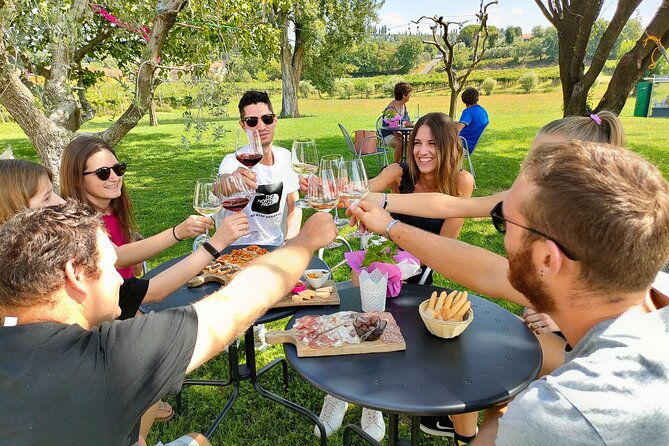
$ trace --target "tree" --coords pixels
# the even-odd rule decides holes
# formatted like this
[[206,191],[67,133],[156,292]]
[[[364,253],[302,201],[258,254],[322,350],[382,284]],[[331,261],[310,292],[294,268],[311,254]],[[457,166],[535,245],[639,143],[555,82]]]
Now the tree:
[[[601,11],[604,0],[534,0],[541,11],[557,30],[559,42],[559,61],[563,98],[563,115],[585,115],[588,109],[588,94],[629,18],[642,0],[619,0],[614,14],[597,45],[589,67],[586,72],[584,63],[590,34]],[[646,28],[643,35],[636,36],[636,45],[622,57],[615,70],[604,95],[593,111],[606,109],[619,113],[622,109],[632,88],[652,63],[655,44],[650,42],[644,45],[647,35],[657,37],[665,48],[669,43],[669,0],[664,0]]]
[[413,69],[418,63],[423,53],[423,48],[424,46],[421,40],[417,37],[412,36],[408,36],[401,39],[396,52],[396,60],[399,65],[399,72],[403,74],[407,73]]
[[505,39],[506,43],[510,45],[513,44],[516,38],[522,36],[522,28],[518,26],[515,27],[511,26],[505,30]]
[[443,17],[429,17],[423,16],[414,23],[419,23],[423,20],[429,20],[433,22],[432,29],[432,40],[424,40],[423,43],[435,46],[442,56],[449,83],[450,93],[449,116],[455,117],[458,96],[470,74],[483,58],[489,43],[489,37],[487,25],[488,15],[487,10],[492,4],[497,4],[497,0],[484,4],[484,0],[481,0],[477,15],[478,31],[474,37],[469,64],[463,68],[461,73],[456,72],[455,63],[456,47],[463,42],[449,39],[453,32],[448,28],[452,25],[462,26],[465,22],[456,22],[444,21]]
[[[227,47],[220,39],[221,27],[210,28],[184,23],[175,30],[178,14],[191,19],[199,15],[201,23],[215,23],[222,18],[236,17],[241,21],[249,21],[249,14],[255,14],[254,2],[238,2],[231,6],[222,0],[208,0],[191,6],[184,11],[187,0],[159,0],[156,4],[111,0],[104,8],[86,0],[54,1],[0,0],[0,83],[3,87],[0,101],[30,139],[43,163],[56,174],[56,184],[62,151],[86,121],[96,115],[86,97],[86,87],[96,80],[96,75],[83,65],[86,60],[114,58],[125,72],[130,87],[132,100],[124,112],[108,128],[94,134],[114,146],[134,127],[150,108],[155,87],[160,81],[160,76],[173,67],[169,63],[190,63],[185,69],[203,69],[217,54],[215,47]],[[271,36],[272,28],[263,25],[253,28],[238,28],[237,34],[248,37],[239,40],[251,42]]]
[[281,30],[280,55],[282,74],[282,100],[281,117],[299,117],[298,98],[298,87],[304,73],[316,88],[322,91],[333,90],[335,78],[346,72],[347,66],[341,62],[345,53],[349,52],[354,42],[362,40],[368,25],[376,16],[376,12],[381,4],[378,0],[352,0],[344,2],[336,0],[282,0],[273,4],[274,18]]

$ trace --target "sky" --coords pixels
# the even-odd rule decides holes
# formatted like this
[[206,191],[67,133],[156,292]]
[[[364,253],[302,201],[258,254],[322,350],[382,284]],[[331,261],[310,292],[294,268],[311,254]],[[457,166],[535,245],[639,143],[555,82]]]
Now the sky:
[[[480,0],[386,0],[384,5],[379,12],[379,25],[385,25],[389,28],[389,33],[402,33],[410,29],[412,34],[416,32],[416,24],[408,25],[412,20],[416,20],[424,15],[431,17],[435,15],[443,16],[450,21],[457,22],[468,20],[468,24],[475,24],[476,19],[474,15],[478,10]],[[520,26],[524,33],[529,33],[534,25],[540,25],[546,27],[549,23],[533,0],[499,0],[499,4],[488,7],[489,19],[489,24],[499,27]],[[638,10],[640,14],[644,25],[648,23],[661,4],[661,0],[643,0]],[[617,0],[605,0],[602,17],[610,19],[616,8]],[[429,29],[426,25],[425,30]]]

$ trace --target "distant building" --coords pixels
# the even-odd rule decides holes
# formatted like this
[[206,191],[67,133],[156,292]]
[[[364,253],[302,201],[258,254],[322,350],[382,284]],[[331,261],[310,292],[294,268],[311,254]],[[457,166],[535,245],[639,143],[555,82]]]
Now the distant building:
[[528,41],[530,40],[535,36],[531,33],[525,33],[527,34],[522,34],[521,37],[523,41]]

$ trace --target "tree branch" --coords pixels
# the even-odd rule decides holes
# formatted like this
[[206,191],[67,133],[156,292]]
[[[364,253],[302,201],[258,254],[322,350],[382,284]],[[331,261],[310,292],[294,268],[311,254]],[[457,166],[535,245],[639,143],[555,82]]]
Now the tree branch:
[[97,35],[83,46],[74,52],[73,61],[74,63],[78,63],[98,45],[111,36],[116,28],[108,27],[99,31]]
[[159,5],[159,10],[154,18],[152,27],[137,73],[134,99],[126,110],[109,128],[98,135],[112,146],[116,145],[139,121],[148,110],[153,96],[154,77],[160,57],[160,53],[171,29],[174,25],[178,14],[188,0],[167,0]]
[[[549,12],[549,11],[543,3],[542,0],[535,0],[535,2],[541,11],[548,21],[554,25],[555,25],[555,20],[554,11],[551,6],[551,12]],[[550,0],[549,1],[549,6],[550,4]]]

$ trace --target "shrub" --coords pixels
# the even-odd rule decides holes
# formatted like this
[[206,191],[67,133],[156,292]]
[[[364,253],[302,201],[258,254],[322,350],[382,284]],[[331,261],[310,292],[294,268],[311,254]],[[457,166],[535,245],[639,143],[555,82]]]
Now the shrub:
[[519,78],[519,82],[523,90],[526,94],[531,93],[536,87],[538,83],[539,79],[537,74],[533,71],[529,71],[523,75]]
[[300,97],[305,99],[309,97],[318,93],[317,89],[307,80],[303,80],[299,82],[298,92]]
[[394,92],[394,87],[397,83],[405,81],[402,77],[394,76],[387,80],[382,84],[381,89],[385,96],[392,97]]
[[490,95],[492,91],[496,86],[497,85],[497,81],[495,79],[491,78],[487,78],[483,81],[482,86],[482,88],[486,95]]

